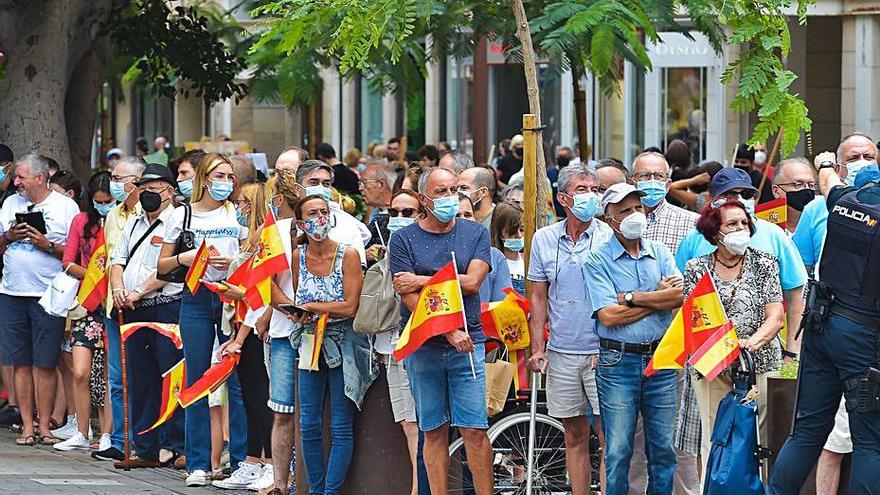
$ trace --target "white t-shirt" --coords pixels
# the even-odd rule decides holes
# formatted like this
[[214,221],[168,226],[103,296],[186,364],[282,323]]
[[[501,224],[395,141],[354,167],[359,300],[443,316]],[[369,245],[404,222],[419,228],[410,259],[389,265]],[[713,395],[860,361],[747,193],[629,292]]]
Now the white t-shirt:
[[330,236],[331,239],[347,247],[355,248],[360,256],[362,265],[366,266],[366,259],[364,250],[364,246],[370,241],[372,235],[367,226],[340,208],[338,204],[331,202],[330,207],[332,213],[335,219],[335,226],[332,230]]
[[[3,256],[4,264],[2,282],[0,286],[0,293],[16,296],[29,297],[41,297],[56,274],[61,271],[61,260],[39,249],[25,238],[20,241],[9,244]],[[0,233],[4,233],[15,224],[15,213],[26,213],[32,205],[32,212],[42,212],[46,226],[48,241],[64,246],[73,219],[79,212],[78,206],[71,198],[52,190],[49,195],[40,203],[34,205],[19,194],[12,195],[4,202],[0,211]]]
[[513,260],[506,258],[510,274],[512,279],[525,279],[525,265],[523,256],[518,256],[517,259]]
[[[235,210],[230,203],[226,204],[216,209],[206,212],[199,211],[192,207],[189,230],[194,233],[197,248],[205,241],[207,245],[215,247],[221,256],[234,257],[240,253],[240,241],[246,239],[248,235],[248,229],[240,225],[236,218]],[[164,238],[164,243],[176,243],[181,233],[185,216],[185,205],[176,208],[168,220],[165,231]],[[203,279],[214,282],[224,280],[227,276],[227,271],[208,266]]]
[[[285,314],[280,311],[273,311],[270,321],[268,333],[271,338],[282,338],[289,337],[293,330],[293,322],[287,318]],[[292,258],[293,244],[291,239],[291,235],[287,235],[291,230],[293,218],[279,219],[276,224],[280,232],[285,254],[288,260],[289,266],[293,268]],[[285,270],[276,275],[275,280],[280,289],[290,300],[294,300],[295,295],[292,284],[292,274],[291,270]]]

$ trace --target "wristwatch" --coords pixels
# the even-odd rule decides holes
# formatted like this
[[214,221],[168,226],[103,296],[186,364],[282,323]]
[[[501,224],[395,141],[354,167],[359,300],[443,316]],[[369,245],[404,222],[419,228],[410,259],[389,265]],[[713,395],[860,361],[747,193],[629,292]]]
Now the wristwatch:
[[834,168],[835,164],[833,161],[827,160],[825,160],[819,163],[818,171],[826,168]]
[[633,307],[635,306],[634,301],[634,295],[633,291],[629,291],[624,294],[624,300],[627,306],[629,307]]
[[54,253],[55,249],[55,243],[51,241],[48,247],[45,251],[48,253]]

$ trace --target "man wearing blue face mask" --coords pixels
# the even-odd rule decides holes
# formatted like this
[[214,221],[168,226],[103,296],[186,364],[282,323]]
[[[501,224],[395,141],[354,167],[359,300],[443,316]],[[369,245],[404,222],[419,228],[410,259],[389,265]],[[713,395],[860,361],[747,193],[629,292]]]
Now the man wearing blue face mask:
[[[533,371],[547,373],[546,385],[548,413],[562,421],[565,433],[566,461],[574,495],[586,495],[590,489],[589,450],[590,415],[598,417],[599,403],[595,377],[595,362],[600,349],[594,319],[586,317],[583,309],[590,306],[590,295],[586,287],[586,274],[584,263],[588,255],[606,243],[614,235],[609,226],[595,217],[599,207],[599,178],[584,164],[570,164],[559,171],[557,200],[565,210],[565,220],[540,229],[533,237],[527,278],[532,283],[530,328],[532,356],[529,363]],[[545,324],[550,321],[550,340],[545,350]],[[601,442],[603,437],[596,420]]]
[[[492,453],[486,432],[487,422],[484,336],[480,318],[479,289],[491,267],[489,235],[485,227],[475,222],[455,219],[459,204],[456,175],[446,169],[434,168],[424,172],[418,180],[419,201],[427,213],[420,221],[401,229],[392,236],[389,247],[389,258],[395,289],[401,296],[401,326],[405,325],[426,281],[451,260],[454,251],[468,327],[457,329],[429,340],[405,360],[420,430],[425,431],[424,454],[431,493],[444,494],[448,492],[449,442],[448,432],[450,425],[459,428],[467,451],[468,463],[478,495],[490,495],[493,490]],[[402,278],[411,280],[405,289],[401,284]]]

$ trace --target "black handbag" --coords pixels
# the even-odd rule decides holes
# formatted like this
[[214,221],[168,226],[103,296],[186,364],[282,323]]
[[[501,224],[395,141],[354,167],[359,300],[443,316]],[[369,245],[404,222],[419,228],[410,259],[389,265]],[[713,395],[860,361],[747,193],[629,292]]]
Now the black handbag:
[[[185,215],[182,230],[176,244],[174,254],[175,256],[197,248],[194,233],[189,230],[191,221],[192,211],[192,207],[189,203],[185,205]],[[187,265],[178,265],[170,271],[164,274],[157,274],[157,278],[162,281],[177,283],[181,283],[185,281],[185,277],[189,269]]]

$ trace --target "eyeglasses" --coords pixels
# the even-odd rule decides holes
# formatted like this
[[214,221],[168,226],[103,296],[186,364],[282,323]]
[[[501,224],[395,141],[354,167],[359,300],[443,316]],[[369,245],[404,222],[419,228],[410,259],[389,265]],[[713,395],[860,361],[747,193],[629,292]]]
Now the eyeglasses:
[[129,179],[137,177],[136,175],[129,175],[123,176],[111,175],[111,181],[116,182],[123,182]]
[[408,218],[412,218],[418,213],[418,209],[414,208],[402,208],[404,209],[389,208],[388,211],[389,217],[395,217],[402,216]]
[[747,200],[753,199],[757,193],[754,189],[741,189],[739,190],[729,191],[722,194],[721,197],[726,198],[733,199],[737,199],[741,198]]
[[371,183],[380,183],[385,182],[381,179],[360,179],[357,183],[361,186],[367,186]]
[[777,184],[777,186],[784,188],[787,187],[791,187],[793,191],[798,191],[806,189],[813,190],[813,191],[817,190],[817,184],[814,182],[805,182],[798,181],[794,182]]
[[657,172],[641,172],[633,175],[633,181],[640,181],[653,180],[664,181],[668,179],[667,173]]

